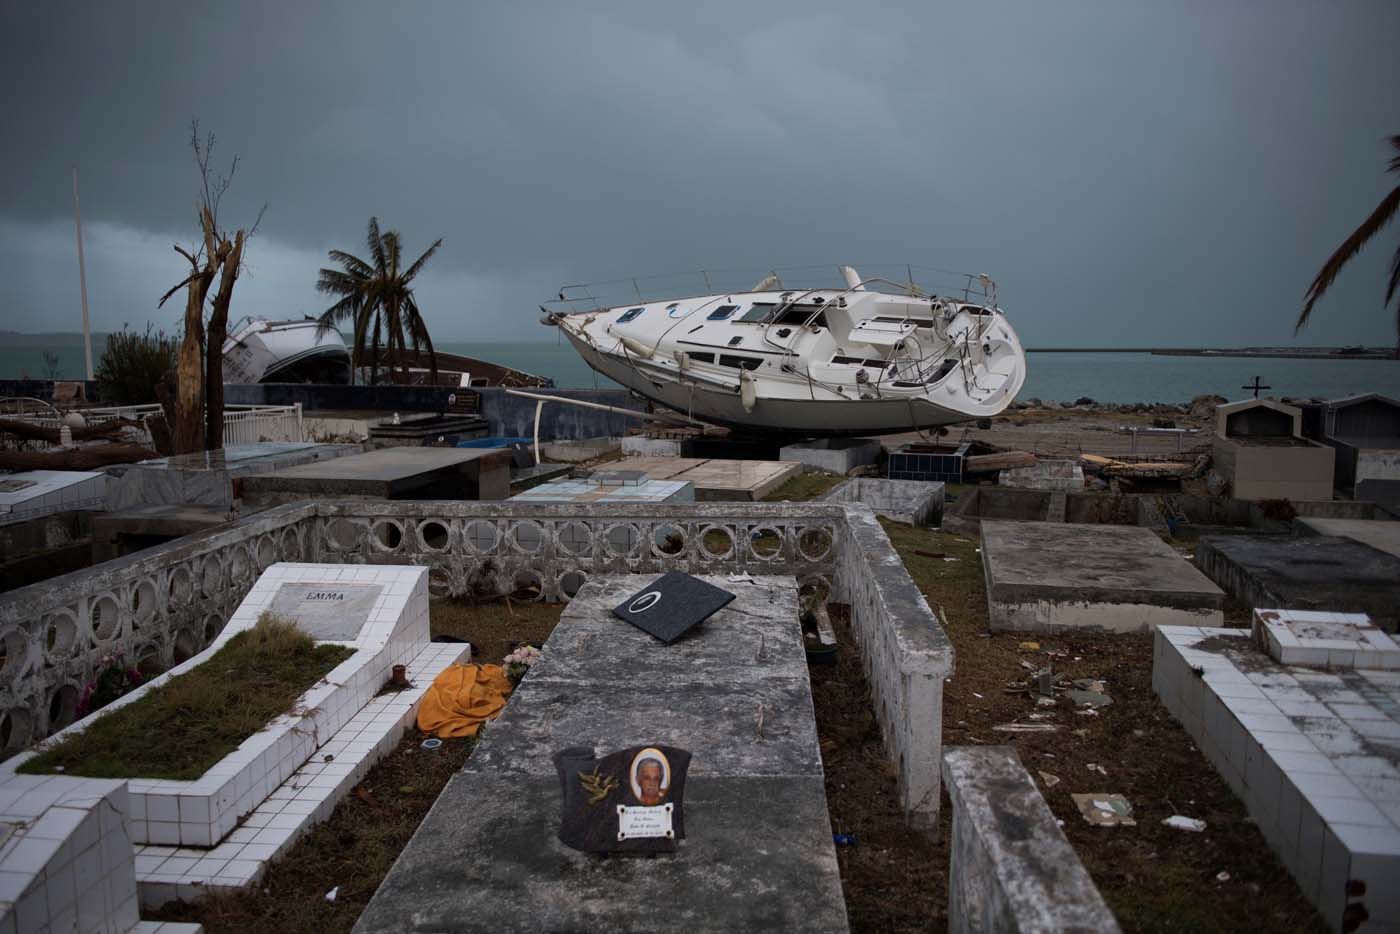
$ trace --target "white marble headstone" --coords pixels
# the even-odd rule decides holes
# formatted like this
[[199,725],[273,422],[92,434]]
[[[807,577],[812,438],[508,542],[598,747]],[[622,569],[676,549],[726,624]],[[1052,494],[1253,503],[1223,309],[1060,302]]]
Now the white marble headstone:
[[306,582],[281,584],[268,609],[275,614],[295,621],[298,627],[318,641],[351,641],[358,637],[383,588],[378,584]]

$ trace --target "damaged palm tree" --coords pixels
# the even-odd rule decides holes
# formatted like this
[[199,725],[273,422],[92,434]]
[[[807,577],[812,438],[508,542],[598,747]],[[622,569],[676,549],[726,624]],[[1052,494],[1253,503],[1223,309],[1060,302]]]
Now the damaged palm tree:
[[344,251],[330,250],[329,255],[342,269],[321,268],[317,284],[318,291],[339,299],[319,317],[322,328],[330,329],[338,322],[349,320],[353,324],[352,375],[368,361],[371,385],[377,381],[382,348],[390,367],[397,362],[401,382],[408,382],[410,346],[416,359],[419,352],[426,349],[431,377],[436,382],[437,363],[432,341],[417,304],[411,282],[443,242],[440,237],[413,263],[403,266],[401,235],[393,230],[381,232],[377,217],[370,217],[367,235],[370,260],[361,259]]
[[[250,230],[239,229],[231,236],[218,222],[219,204],[229,187],[239,159],[233,158],[228,175],[211,180],[209,166],[215,139],[210,133],[201,144],[197,121],[192,124],[191,144],[201,176],[202,188],[198,211],[202,238],[200,245],[188,250],[177,244],[173,248],[191,264],[191,273],[161,298],[160,305],[181,289],[186,289],[184,332],[178,356],[172,442],[175,454],[222,448],[224,414],[222,353],[233,289],[241,267],[246,240],[256,231],[262,211]],[[207,327],[204,321],[204,306],[217,277],[218,283],[212,301]]]

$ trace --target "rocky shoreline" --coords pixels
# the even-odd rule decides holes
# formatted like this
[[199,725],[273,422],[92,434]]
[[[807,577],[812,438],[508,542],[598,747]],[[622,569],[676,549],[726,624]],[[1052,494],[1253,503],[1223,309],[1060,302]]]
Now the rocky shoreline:
[[[1212,394],[1194,396],[1190,401],[1182,403],[1126,403],[1100,402],[1088,397],[1081,397],[1073,401],[1043,400],[1035,397],[1023,400],[1016,400],[1007,408],[1006,412],[1022,412],[1030,410],[1050,411],[1063,410],[1076,414],[1117,414],[1172,415],[1202,420],[1213,420],[1216,406],[1229,402],[1226,397]],[[1296,406],[1324,401],[1320,398],[1300,399],[1289,397],[1262,396],[1261,398]]]

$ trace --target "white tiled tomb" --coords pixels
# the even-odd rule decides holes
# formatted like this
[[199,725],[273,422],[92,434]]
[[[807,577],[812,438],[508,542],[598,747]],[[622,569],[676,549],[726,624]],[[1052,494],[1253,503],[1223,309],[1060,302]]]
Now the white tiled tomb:
[[[1159,626],[1154,635],[1153,689],[1244,803],[1263,834],[1331,928],[1340,932],[1346,919],[1367,915],[1364,931],[1400,931],[1400,783],[1400,671],[1365,668],[1326,670],[1280,663],[1259,648],[1248,630]],[[1292,635],[1307,638],[1305,621]],[[1321,634],[1337,635],[1329,625]]]
[[1366,614],[1346,614],[1284,609],[1255,609],[1252,624],[1254,637],[1260,648],[1281,664],[1326,668],[1345,668],[1400,669],[1400,647],[1390,636],[1374,625]]
[[[303,696],[293,711],[277,718],[194,781],[133,778],[118,782],[53,775],[95,788],[122,785],[124,827],[133,845],[142,904],[154,906],[172,898],[193,899],[214,888],[236,889],[259,880],[269,860],[285,851],[306,828],[325,817],[378,758],[395,746],[414,717],[418,701],[437,674],[470,651],[466,645],[430,643],[426,567],[283,564],[272,565],[256,582],[219,637],[207,650],[46,741],[39,749],[99,720],[102,716],[204,662],[238,632],[251,628],[265,609],[293,618],[320,642],[352,646],[356,651]],[[16,774],[15,769],[35,754],[34,750],[0,763],[0,792],[51,777]],[[406,664],[412,689],[376,697],[395,664]]]

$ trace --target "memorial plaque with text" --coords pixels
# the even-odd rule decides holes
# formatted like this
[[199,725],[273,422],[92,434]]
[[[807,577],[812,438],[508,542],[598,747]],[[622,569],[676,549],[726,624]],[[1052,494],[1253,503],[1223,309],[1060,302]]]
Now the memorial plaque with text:
[[676,747],[655,745],[631,747],[597,759],[591,747],[570,747],[553,756],[562,786],[560,841],[575,849],[595,853],[644,853],[675,852],[677,840],[684,838],[684,787],[691,754]]
[[313,583],[285,583],[277,591],[269,608],[272,613],[295,621],[300,629],[319,641],[350,641],[356,639],[382,591],[382,584],[367,584]]

